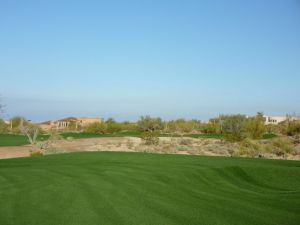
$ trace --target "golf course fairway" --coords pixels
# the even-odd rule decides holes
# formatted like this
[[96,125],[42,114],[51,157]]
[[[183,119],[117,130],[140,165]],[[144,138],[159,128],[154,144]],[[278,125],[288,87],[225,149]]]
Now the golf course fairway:
[[179,225],[300,225],[300,161],[292,161],[238,158],[210,157],[175,155],[165,155],[140,153],[91,152],[54,155],[39,157],[0,160],[0,225],[7,225]]

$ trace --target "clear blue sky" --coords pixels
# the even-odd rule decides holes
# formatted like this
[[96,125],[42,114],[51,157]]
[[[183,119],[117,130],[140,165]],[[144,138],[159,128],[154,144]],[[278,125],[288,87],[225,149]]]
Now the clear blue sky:
[[273,115],[300,112],[300,0],[213,1],[171,0],[127,1],[75,1],[52,0],[46,1],[1,0],[0,5],[0,93],[6,105],[6,117],[20,115],[38,121],[69,116],[86,116],[113,117],[119,120],[133,120],[142,115],[160,116],[165,119],[180,118],[190,118],[207,119],[222,113],[234,113],[255,114],[258,110]]

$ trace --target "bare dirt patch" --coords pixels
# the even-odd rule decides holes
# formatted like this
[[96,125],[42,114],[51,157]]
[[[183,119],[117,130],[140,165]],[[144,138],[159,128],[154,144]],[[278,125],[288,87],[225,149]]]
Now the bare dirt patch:
[[[159,145],[147,145],[142,139],[135,137],[109,137],[105,138],[97,138],[75,139],[68,139],[58,140],[51,144],[51,147],[43,150],[44,154],[52,154],[68,152],[97,151],[116,151],[120,152],[124,151],[129,152],[143,152],[167,154],[203,155],[210,156],[239,156],[240,146],[238,143],[231,143],[223,140],[210,138],[208,139],[200,139],[184,137],[185,138],[175,137],[159,137]],[[2,159],[7,158],[28,157],[32,151],[39,149],[35,146],[26,145],[28,146],[6,147],[0,147],[0,158]],[[285,156],[285,159],[296,160],[300,160],[299,154],[290,155]],[[283,159],[273,154],[271,155],[266,155],[265,158]]]
[[28,145],[29,146],[14,146],[4,147],[0,147],[0,159],[12,158],[23,157],[29,157],[30,155],[30,151],[33,150],[33,147]]

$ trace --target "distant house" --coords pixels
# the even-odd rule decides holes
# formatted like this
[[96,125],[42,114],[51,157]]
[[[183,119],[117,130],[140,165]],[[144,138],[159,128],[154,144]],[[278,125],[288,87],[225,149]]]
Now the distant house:
[[264,116],[265,120],[265,124],[268,125],[268,124],[272,124],[276,125],[287,120],[287,119],[292,120],[299,120],[299,117],[295,117],[279,116]]
[[12,123],[8,120],[4,120],[4,123],[8,125]]
[[66,129],[72,124],[76,126],[76,128],[79,127],[84,127],[92,123],[97,122],[102,122],[102,119],[98,118],[83,118],[69,117],[63,119],[52,121],[47,121],[39,124],[40,127],[44,130],[49,130],[54,129],[61,130]]

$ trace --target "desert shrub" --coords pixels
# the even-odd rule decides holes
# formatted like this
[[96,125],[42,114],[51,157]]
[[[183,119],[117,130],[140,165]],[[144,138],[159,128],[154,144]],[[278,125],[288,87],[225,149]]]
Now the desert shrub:
[[269,133],[276,133],[280,132],[279,127],[278,125],[272,124],[267,124],[266,126],[265,124],[266,132]]
[[159,134],[156,132],[143,132],[141,135],[141,139],[144,141],[145,145],[158,145],[159,143],[159,136],[158,138]]
[[180,145],[192,145],[192,140],[190,139],[185,138],[181,138],[179,142]]
[[95,122],[90,124],[86,127],[85,131],[89,133],[100,134],[102,134],[106,133],[107,129],[107,125],[105,123]]
[[162,118],[153,118],[149,116],[143,117],[143,115],[137,123],[138,129],[143,132],[152,132],[162,130],[164,127],[164,125],[161,119]]
[[252,139],[246,138],[240,142],[239,150],[238,154],[252,157],[261,157],[262,155],[263,150],[264,150],[262,145],[259,142],[251,140]]
[[[63,139],[63,137],[62,137],[60,132],[56,130],[51,130],[49,134],[50,135],[47,141],[48,142],[54,143],[55,142]],[[68,137],[68,138],[72,138],[67,140],[71,140],[74,138],[72,137]]]
[[110,118],[105,121],[106,127],[106,128],[105,132],[108,133],[113,133],[118,132],[122,130],[121,124],[116,122],[114,119]]
[[300,121],[298,120],[292,120],[288,119],[282,122],[277,126],[280,133],[284,135],[293,136],[299,134],[300,134]]
[[56,145],[58,141],[63,139],[63,138],[59,132],[60,131],[55,130],[51,130],[49,134],[50,135],[48,139],[47,140],[42,142],[38,142],[36,145],[46,154],[54,154],[64,152],[61,150],[57,149]]
[[287,127],[286,134],[290,136],[291,136],[295,135],[300,134],[300,121],[292,121],[290,122],[289,122]]
[[246,138],[246,137],[245,133],[225,133],[224,136],[225,140],[232,142],[239,142]]
[[113,118],[109,118],[104,122],[97,122],[90,124],[85,128],[85,132],[89,133],[102,134],[110,133],[110,134],[122,131],[135,131],[138,129],[137,124],[133,123],[127,122],[120,123],[115,121]]
[[221,128],[224,134],[225,139],[231,141],[239,141],[243,140],[246,136],[245,132],[246,128],[246,117],[243,115],[238,115],[221,116],[220,118],[221,122]]
[[279,138],[274,138],[272,141],[272,148],[273,146],[272,152],[278,156],[283,156],[289,153],[292,153],[293,149],[293,144],[290,138],[284,137],[277,137]]
[[246,131],[249,136],[253,139],[258,139],[262,138],[264,134],[266,131],[265,123],[265,119],[263,118],[262,114],[258,114],[257,116],[247,119],[246,126]]
[[300,134],[298,134],[294,136],[293,143],[296,145],[300,145]]
[[233,148],[229,148],[228,150],[227,148],[227,151],[230,156],[234,156],[236,152],[235,151]]
[[138,130],[138,127],[136,123],[132,123],[132,122],[125,121],[125,122],[120,123],[121,127],[121,130],[124,131],[134,131]]
[[171,150],[173,146],[171,143],[169,143],[163,142],[162,144],[162,148],[164,152],[167,152]]
[[213,122],[208,122],[210,123],[203,124],[201,127],[201,132],[209,134],[213,134],[221,132],[220,131],[220,127],[219,123]]
[[128,149],[132,149],[134,147],[134,143],[130,140],[128,140],[126,144],[126,145]]
[[173,120],[166,122],[165,123],[165,127],[164,131],[170,133],[178,132],[179,133],[183,133],[200,132],[201,130],[201,122],[197,120],[191,120],[179,119],[177,120]]
[[43,156],[43,152],[39,150],[40,151],[31,151],[30,153],[30,157],[38,157]]
[[41,128],[38,126],[37,125],[28,123],[28,124],[25,125],[21,124],[19,128],[22,134],[26,136],[31,144],[36,144],[38,139],[38,136],[41,132]]

